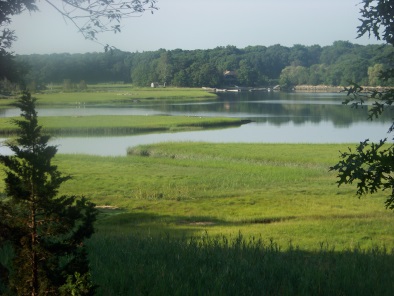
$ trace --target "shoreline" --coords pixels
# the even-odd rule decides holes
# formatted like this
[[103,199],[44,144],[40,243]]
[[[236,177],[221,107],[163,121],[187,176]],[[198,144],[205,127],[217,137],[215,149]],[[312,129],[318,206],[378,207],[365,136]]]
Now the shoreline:
[[[345,86],[338,86],[318,85],[298,85],[294,87],[294,91],[299,92],[338,92],[336,93],[342,92],[345,90]],[[377,87],[371,86],[360,86],[363,88],[363,92],[378,91],[382,91],[390,89],[390,87],[386,87],[376,86]]]

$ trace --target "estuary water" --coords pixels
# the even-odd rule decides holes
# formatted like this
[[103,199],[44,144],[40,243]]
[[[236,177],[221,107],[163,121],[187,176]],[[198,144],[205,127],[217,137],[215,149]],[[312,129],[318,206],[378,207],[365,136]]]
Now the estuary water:
[[[390,109],[378,120],[371,121],[367,119],[368,115],[368,105],[362,108],[354,109],[342,103],[346,97],[344,93],[307,93],[243,92],[239,93],[223,93],[217,99],[201,102],[180,101],[161,103],[157,102],[147,103],[134,102],[129,104],[99,105],[77,105],[65,108],[37,108],[38,116],[79,116],[102,115],[150,115],[217,117],[231,117],[251,120],[253,122],[237,127],[200,131],[165,133],[156,133],[140,135],[99,137],[60,137],[52,138],[50,145],[57,145],[60,153],[78,153],[107,156],[122,156],[126,155],[127,148],[143,144],[173,141],[191,141],[195,142],[232,143],[355,143],[367,139],[375,141],[389,136],[387,131],[392,121],[394,112]],[[10,117],[19,115],[19,109],[0,109],[0,117]],[[0,145],[0,153],[5,154],[9,153],[6,147]],[[6,139],[0,139],[1,143]]]

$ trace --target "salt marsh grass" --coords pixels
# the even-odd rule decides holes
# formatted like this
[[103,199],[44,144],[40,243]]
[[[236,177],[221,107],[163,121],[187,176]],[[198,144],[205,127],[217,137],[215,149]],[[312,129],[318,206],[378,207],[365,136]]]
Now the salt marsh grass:
[[[198,117],[176,116],[142,116],[134,115],[132,116],[81,116],[39,117],[39,124],[43,126],[43,132],[53,135],[60,135],[64,136],[77,135],[124,135],[141,133],[173,131],[179,131],[231,126],[238,126],[244,123],[243,120],[230,118],[210,118]],[[0,118],[0,135],[11,135],[17,133],[17,127],[12,123],[13,118]]]
[[[203,100],[216,98],[215,94],[207,92],[201,89],[193,88],[136,88],[131,85],[102,85],[89,86],[87,91],[71,92],[61,92],[57,91],[53,92],[49,91],[32,95],[38,99],[37,104],[40,105],[72,105],[80,106],[84,104],[121,103],[137,103],[141,101],[152,102],[167,100]],[[8,105],[15,101],[12,99],[0,100],[0,105]]]
[[88,242],[91,249],[90,256],[94,279],[101,285],[97,295],[275,295],[390,295],[394,290],[392,263],[394,263],[394,257],[387,254],[386,249],[374,248],[366,251],[355,248],[336,253],[329,245],[322,243],[319,250],[315,252],[303,251],[295,247],[289,242],[285,248],[281,248],[272,240],[262,236],[245,238],[239,233],[232,236],[223,236],[211,237],[206,232],[197,238],[172,238],[169,234],[157,237],[143,236],[135,236],[129,233],[106,233],[95,237]]
[[[274,295],[390,295],[394,292],[393,275],[394,222],[392,212],[384,208],[384,194],[357,199],[353,186],[337,188],[335,175],[327,169],[338,160],[338,152],[349,145],[257,144],[163,143],[132,148],[128,157],[101,157],[82,155],[57,155],[55,160],[61,172],[75,176],[73,180],[65,183],[60,193],[83,194],[104,208],[97,222],[97,233],[88,241],[94,280],[100,286],[99,295],[259,295],[263,294]],[[0,192],[4,192],[4,184],[0,182]]]
[[[81,155],[58,155],[56,159],[61,171],[73,175],[74,179],[66,183],[63,188],[64,193],[84,194],[100,205],[115,206],[123,210],[100,221],[100,227],[117,231],[139,231],[157,234],[168,232],[180,234],[197,235],[206,229],[212,235],[228,235],[240,231],[246,236],[260,236],[271,237],[280,245],[286,245],[291,240],[304,250],[317,250],[321,241],[328,242],[339,251],[356,246],[367,248],[375,246],[384,246],[391,250],[394,246],[392,213],[384,208],[385,195],[381,194],[359,200],[355,195],[353,186],[337,188],[335,174],[329,172],[328,167],[337,160],[338,150],[346,149],[347,145],[255,144],[166,143],[133,148],[128,157],[100,157]],[[148,215],[149,219],[133,219],[141,216]]]

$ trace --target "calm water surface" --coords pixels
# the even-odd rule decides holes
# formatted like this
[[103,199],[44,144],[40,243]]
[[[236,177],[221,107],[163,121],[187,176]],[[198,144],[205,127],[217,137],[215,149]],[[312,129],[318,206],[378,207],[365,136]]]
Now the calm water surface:
[[[128,136],[100,137],[68,137],[53,138],[50,144],[59,145],[59,153],[79,153],[114,156],[125,155],[127,148],[138,145],[170,141],[201,141],[219,143],[233,142],[250,143],[343,143],[358,142],[367,138],[376,141],[386,137],[394,113],[390,111],[378,120],[372,122],[367,119],[367,106],[361,109],[354,109],[342,104],[345,94],[319,93],[241,93],[239,94],[224,94],[212,101],[195,103],[185,102],[145,104],[137,103],[126,105],[104,105],[90,106],[78,105],[73,108],[37,108],[39,116],[78,116],[101,115],[171,115],[213,117],[232,117],[252,120],[252,123],[233,128],[187,132],[152,134]],[[16,109],[2,109],[0,113],[0,117],[18,116],[21,112]],[[0,153],[9,153],[5,147],[0,147]]]

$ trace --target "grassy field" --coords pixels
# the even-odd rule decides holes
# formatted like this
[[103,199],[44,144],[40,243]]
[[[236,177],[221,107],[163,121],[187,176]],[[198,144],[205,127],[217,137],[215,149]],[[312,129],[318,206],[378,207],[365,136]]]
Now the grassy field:
[[[90,86],[87,91],[73,92],[52,92],[48,91],[43,93],[32,94],[38,99],[37,104],[40,105],[75,105],[112,103],[137,103],[142,101],[146,102],[147,101],[156,102],[162,100],[177,100],[182,99],[182,101],[189,100],[200,100],[216,98],[215,94],[207,92],[201,89],[193,88],[136,88],[131,86],[119,85],[112,87],[104,85]],[[9,105],[15,101],[14,99],[0,99],[0,105],[6,106]]]
[[358,249],[336,252],[324,245],[319,251],[313,252],[303,251],[291,246],[282,250],[272,241],[265,242],[262,237],[246,238],[240,235],[229,238],[224,236],[214,238],[203,234],[198,240],[192,238],[174,239],[169,236],[155,237],[137,237],[127,233],[116,235],[108,234],[105,236],[95,236],[90,242],[90,257],[93,279],[100,285],[97,295],[232,295],[363,295],[392,295],[394,291],[393,277],[394,273],[393,269],[394,257],[382,249],[375,248],[368,251]]
[[199,235],[206,230],[211,234],[236,234],[240,231],[246,236],[260,236],[273,239],[282,246],[287,246],[290,241],[306,250],[317,250],[320,242],[326,242],[340,250],[359,245],[363,247],[385,246],[390,249],[394,247],[391,231],[393,226],[392,213],[384,208],[384,196],[375,196],[358,200],[351,186],[337,188],[335,174],[328,172],[328,168],[337,160],[338,150],[344,149],[345,145],[218,144],[169,143],[150,146],[143,146],[133,149],[129,157],[99,157],[83,155],[58,155],[56,159],[62,172],[73,175],[74,179],[63,186],[62,193],[85,194],[100,206],[115,206],[118,210],[107,210],[99,224],[101,228],[110,228],[111,232],[129,230],[133,232],[157,234],[168,232],[181,235]]
[[[256,144],[167,143],[137,147],[129,150],[130,155],[126,157],[101,157],[82,155],[57,155],[55,161],[61,172],[75,176],[62,187],[61,193],[85,195],[102,207],[97,226],[97,233],[88,241],[94,281],[100,285],[99,295],[164,294],[181,295],[189,294],[220,295],[281,295],[310,294],[331,295],[335,294],[388,295],[394,291],[393,276],[394,221],[391,212],[384,208],[385,197],[381,194],[360,199],[355,196],[353,186],[337,188],[335,174],[328,170],[338,159],[338,150],[346,149],[347,145]],[[4,191],[4,184],[0,182],[0,192]]]
[[[229,126],[241,125],[244,122],[240,119],[230,118],[211,118],[199,117],[177,116],[142,116],[134,115],[132,116],[70,116],[48,117],[39,117],[39,124],[43,126],[43,131],[52,135],[111,135],[143,133],[156,131],[176,131]],[[18,130],[12,120],[17,118],[0,118],[0,135],[14,135]]]

